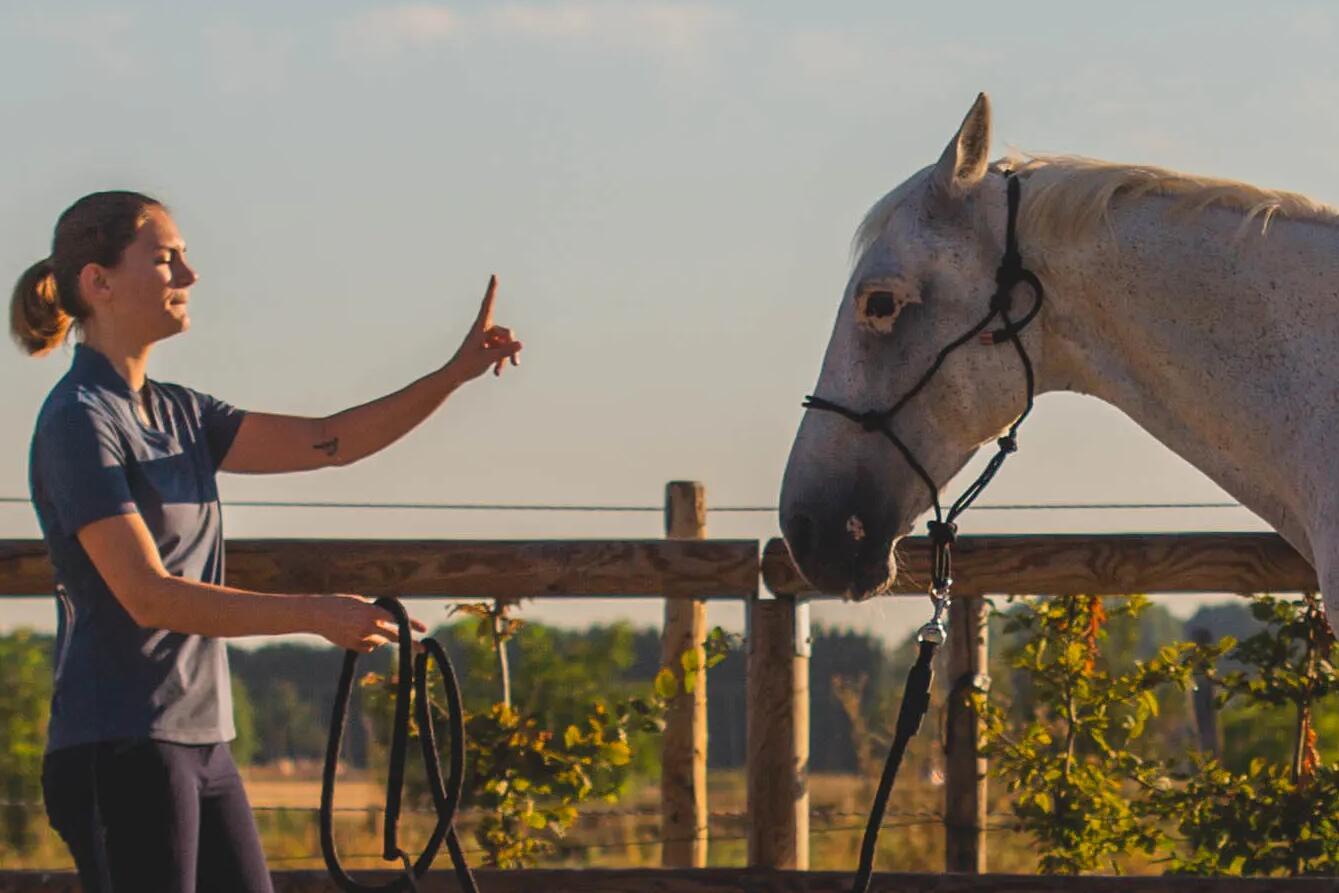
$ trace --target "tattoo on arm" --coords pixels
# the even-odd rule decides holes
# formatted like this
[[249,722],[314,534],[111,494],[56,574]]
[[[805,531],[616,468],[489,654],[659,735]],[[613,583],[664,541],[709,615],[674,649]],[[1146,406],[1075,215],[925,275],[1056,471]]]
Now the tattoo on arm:
[[335,437],[328,440],[314,444],[313,448],[321,451],[331,457],[335,456],[339,448],[339,438]]

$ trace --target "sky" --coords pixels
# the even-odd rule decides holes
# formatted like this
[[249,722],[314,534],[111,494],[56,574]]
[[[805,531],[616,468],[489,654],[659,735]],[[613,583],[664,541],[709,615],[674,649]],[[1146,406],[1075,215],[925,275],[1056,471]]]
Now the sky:
[[[709,506],[774,506],[803,396],[812,389],[850,266],[850,238],[868,206],[907,176],[937,158],[979,90],[994,101],[994,149],[1076,153],[1239,179],[1339,203],[1338,11],[1323,2],[929,4],[925,3],[425,2],[0,2],[0,197],[0,274],[10,281],[48,251],[55,217],[83,193],[112,187],[143,190],[171,206],[202,280],[192,291],[192,330],[155,347],[149,375],[204,390],[246,409],[322,416],[388,393],[447,361],[473,317],[490,272],[500,277],[497,317],[526,343],[521,367],[471,384],[398,445],[351,467],[297,475],[221,478],[227,534],[238,537],[660,537],[661,515],[245,508],[236,499],[660,505],[667,480],[702,480]],[[1021,447],[980,502],[1228,501],[1222,491],[1111,407],[1074,395],[1046,395],[1021,432]],[[1244,509],[967,513],[963,533],[1258,530],[1264,525]],[[0,498],[27,496],[27,449],[38,405],[69,364],[68,352],[31,360],[12,347],[0,352]],[[922,605],[902,598],[861,605],[816,604],[813,619],[899,637],[924,619]],[[659,621],[658,601],[526,605],[523,616],[554,622]],[[711,515],[709,535],[766,539],[778,532],[774,513]],[[49,598],[0,606],[0,628],[55,625]],[[0,502],[0,538],[38,536],[31,506]],[[738,627],[738,606],[715,606],[711,620]],[[435,603],[416,610],[429,623],[442,618]],[[1171,601],[1181,613],[1203,600]]]

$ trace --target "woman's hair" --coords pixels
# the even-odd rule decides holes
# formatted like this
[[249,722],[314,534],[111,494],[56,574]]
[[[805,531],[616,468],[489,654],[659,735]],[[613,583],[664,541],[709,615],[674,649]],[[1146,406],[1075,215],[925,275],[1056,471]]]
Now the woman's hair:
[[80,293],[80,274],[86,265],[92,263],[111,268],[119,264],[127,247],[134,241],[139,227],[150,209],[163,207],[159,201],[138,193],[126,191],[108,191],[87,195],[76,202],[60,216],[56,225],[51,256],[34,264],[19,277],[12,295],[10,321],[11,334],[22,349],[34,357],[46,354],[64,341],[71,327],[87,319],[92,311]]

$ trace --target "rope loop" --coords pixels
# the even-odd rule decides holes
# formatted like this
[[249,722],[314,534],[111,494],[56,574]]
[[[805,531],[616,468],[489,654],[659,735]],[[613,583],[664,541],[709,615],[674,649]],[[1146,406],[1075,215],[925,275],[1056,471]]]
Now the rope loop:
[[[464,723],[459,686],[447,654],[437,641],[427,638],[420,640],[425,652],[414,659],[412,629],[407,611],[397,599],[383,596],[375,603],[393,615],[399,629],[398,673],[384,821],[383,859],[402,862],[404,874],[384,884],[363,884],[348,874],[339,860],[334,839],[333,804],[338,762],[359,652],[350,650],[346,653],[336,693],[323,772],[320,808],[320,842],[328,871],[338,887],[346,893],[412,893],[418,889],[417,881],[427,873],[443,840],[447,843],[460,888],[467,893],[478,893],[453,825],[464,777]],[[421,751],[438,819],[421,855],[414,861],[399,846],[398,829],[410,720],[411,690],[415,701]],[[449,780],[443,780],[429,710],[426,677],[429,658],[436,663],[446,685],[451,741]]]

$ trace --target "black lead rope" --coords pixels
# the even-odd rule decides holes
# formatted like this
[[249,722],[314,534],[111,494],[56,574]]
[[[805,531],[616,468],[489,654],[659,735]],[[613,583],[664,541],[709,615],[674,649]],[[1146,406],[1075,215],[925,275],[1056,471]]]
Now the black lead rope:
[[[1037,276],[1023,266],[1017,240],[1017,218],[1021,197],[1021,182],[1013,172],[1006,172],[1008,208],[1005,250],[996,274],[996,289],[991,298],[987,316],[940,351],[930,367],[903,397],[888,410],[859,412],[816,396],[806,397],[804,408],[835,412],[860,425],[867,432],[884,434],[924,483],[931,496],[935,519],[927,523],[932,552],[930,596],[934,604],[933,618],[918,631],[919,655],[907,678],[893,742],[882,774],[865,833],[852,893],[867,893],[870,884],[877,841],[895,778],[910,740],[917,734],[929,706],[933,656],[946,637],[946,617],[952,583],[951,550],[957,535],[956,520],[979,496],[999,470],[1007,456],[1017,451],[1017,430],[1034,406],[1035,373],[1019,334],[1039,314],[1045,292]],[[1026,381],[1026,402],[1024,410],[997,441],[997,451],[980,475],[944,513],[934,481],[906,444],[889,427],[896,414],[927,386],[951,353],[975,339],[985,346],[1011,342],[1020,358]],[[1034,302],[1025,315],[1016,322],[1011,318],[1014,288],[1024,283],[1033,291]],[[1003,326],[986,332],[997,316]]]
[[[380,597],[375,604],[391,612],[399,625],[398,674],[384,820],[383,859],[400,863],[405,874],[382,885],[364,885],[350,876],[340,863],[335,846],[333,828],[333,804],[335,780],[344,729],[359,653],[351,650],[346,652],[335,700],[323,774],[320,813],[320,831],[322,850],[329,873],[345,893],[416,893],[418,880],[428,871],[444,839],[462,891],[478,893],[453,825],[463,786],[465,747],[462,706],[458,682],[448,655],[437,641],[429,638],[420,640],[424,650],[414,658],[409,615],[398,600]],[[398,843],[398,827],[408,741],[411,684],[414,692],[415,714],[427,779],[438,820],[422,854],[413,861]],[[431,719],[427,683],[428,661],[434,662],[445,683],[450,731],[449,777],[443,781]]]

